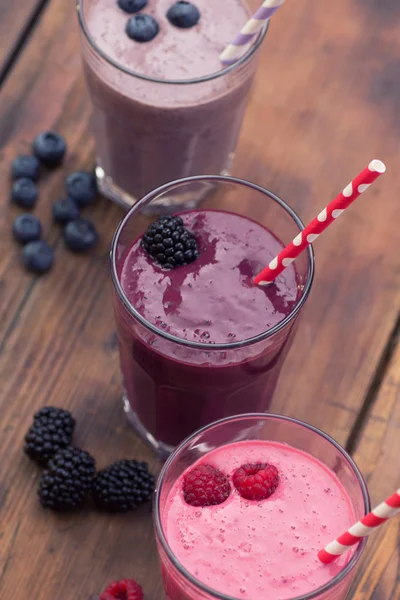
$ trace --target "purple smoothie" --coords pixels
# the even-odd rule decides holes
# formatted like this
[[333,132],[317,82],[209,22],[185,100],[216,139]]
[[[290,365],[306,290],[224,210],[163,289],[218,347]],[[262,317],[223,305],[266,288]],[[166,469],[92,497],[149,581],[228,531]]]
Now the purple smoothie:
[[99,183],[105,192],[112,190],[129,204],[165,182],[191,175],[226,173],[230,167],[255,70],[255,55],[247,58],[241,65],[222,75],[219,55],[225,45],[233,39],[249,16],[249,10],[244,0],[226,0],[222,3],[208,0],[195,0],[201,14],[199,24],[189,29],[178,29],[167,20],[166,13],[175,0],[150,0],[142,12],[154,16],[161,27],[159,33],[151,42],[137,43],[125,34],[125,26],[129,16],[120,9],[115,0],[82,0],[81,21],[86,30],[82,37],[84,66],[93,105],[93,120],[98,164],[102,167],[106,177]]
[[[252,279],[284,246],[269,230],[248,218],[228,212],[212,210],[195,210],[181,214],[186,227],[196,236],[201,256],[193,263],[168,271],[156,265],[136,240],[125,256],[119,278],[128,302],[151,324],[159,330],[157,334],[128,319],[122,307],[116,303],[116,309],[122,371],[126,395],[133,411],[145,428],[155,438],[172,447],[200,427],[220,418],[245,412],[264,412],[268,407],[292,336],[285,327],[271,338],[256,340],[259,336],[279,323],[292,312],[300,293],[295,269],[292,264],[268,287],[254,286]],[[229,347],[235,342],[253,341],[238,347]],[[174,335],[179,340],[171,341],[162,334]],[[198,345],[185,345],[184,341]]]

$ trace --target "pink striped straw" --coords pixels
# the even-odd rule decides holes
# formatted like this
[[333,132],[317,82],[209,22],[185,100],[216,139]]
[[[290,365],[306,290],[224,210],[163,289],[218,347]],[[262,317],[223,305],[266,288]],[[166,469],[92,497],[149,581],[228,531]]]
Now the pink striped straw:
[[221,54],[220,57],[221,62],[226,65],[230,65],[236,62],[242,54],[244,47],[248,45],[269,20],[276,11],[284,2],[284,0],[265,0],[261,6],[251,18],[245,24],[237,36],[224,50]]
[[400,512],[400,487],[393,495],[380,504],[353,526],[335,540],[328,545],[318,553],[318,557],[321,562],[328,564],[335,560],[337,557],[347,551],[351,546],[356,544],[362,539],[370,535],[375,529]]

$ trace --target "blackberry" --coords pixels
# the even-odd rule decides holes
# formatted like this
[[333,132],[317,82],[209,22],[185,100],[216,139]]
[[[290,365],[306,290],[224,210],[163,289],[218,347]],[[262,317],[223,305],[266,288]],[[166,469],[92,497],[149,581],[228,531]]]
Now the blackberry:
[[95,461],[87,452],[69,446],[68,448],[58,451],[49,463],[40,480],[38,493],[41,504],[45,507],[57,511],[67,511],[78,507],[82,505],[85,499],[87,492],[90,488],[95,474]]
[[30,458],[44,464],[61,449],[65,448],[71,443],[75,422],[71,414],[67,411],[53,407],[44,407],[34,415],[34,419],[33,423],[25,437],[25,442],[24,451]]
[[154,490],[155,480],[154,476],[149,472],[147,463],[134,460],[120,460],[107,467],[103,470],[98,472],[93,482],[92,490],[93,498],[98,508],[111,512],[125,512],[136,509],[139,506],[150,500]]
[[171,269],[182,265],[186,265],[196,260],[199,256],[199,252],[196,237],[184,227],[182,218],[174,216],[163,216],[150,225],[143,237],[141,243],[143,247],[156,262],[165,268]]
[[59,429],[63,430],[68,435],[72,437],[76,422],[72,415],[69,411],[60,408],[49,406],[45,406],[34,414],[34,424],[44,425],[53,424]]

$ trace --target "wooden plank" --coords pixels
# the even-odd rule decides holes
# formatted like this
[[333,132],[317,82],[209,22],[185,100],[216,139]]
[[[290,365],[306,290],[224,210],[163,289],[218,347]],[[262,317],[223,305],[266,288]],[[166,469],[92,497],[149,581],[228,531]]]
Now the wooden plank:
[[[400,466],[399,462],[400,448],[400,344],[398,343],[385,377],[384,381],[361,435],[354,457],[366,480],[371,496],[371,500],[374,506],[393,493],[400,484]],[[396,517],[371,536],[357,573],[353,588],[353,596],[358,600],[395,600],[400,598],[400,520]]]
[[[80,70],[77,29],[70,26],[75,13],[73,3],[62,0],[50,5],[15,70],[0,93],[0,181],[7,190],[9,161],[42,129],[53,128],[65,134],[71,151],[65,169],[48,175],[41,184],[41,200],[36,211],[46,224],[46,235],[56,247],[56,269],[39,281],[19,271],[19,251],[12,242],[9,230],[13,213],[4,202],[0,207],[0,353],[1,492],[0,597],[24,600],[29,595],[39,600],[87,600],[94,597],[109,579],[132,576],[143,582],[148,600],[162,598],[150,514],[146,509],[132,516],[108,517],[89,510],[62,518],[42,512],[35,497],[38,473],[21,453],[22,438],[34,410],[47,402],[72,408],[79,421],[76,442],[94,453],[100,467],[118,458],[133,456],[149,460],[156,471],[154,459],[125,423],[119,404],[120,384],[113,321],[109,297],[108,244],[121,213],[103,200],[91,212],[101,234],[101,245],[88,257],[71,256],[64,249],[57,230],[49,226],[51,201],[61,192],[64,173],[91,164],[92,144],[88,122],[90,112]],[[303,5],[295,3],[274,22],[263,50],[263,59],[239,149],[234,172],[268,186],[291,202],[306,220],[376,154],[397,163],[399,107],[385,91],[396,85],[397,71],[386,67],[399,51],[393,14],[378,35],[375,27],[379,19],[377,4],[340,0],[327,10],[317,2],[305,14]],[[400,174],[394,169],[318,243],[318,276],[296,343],[288,359],[274,408],[312,421],[345,442],[354,423],[395,319],[399,299],[398,256],[388,250],[391,236],[397,236],[398,201],[387,192],[398,188]],[[374,46],[374,56],[367,59],[367,41]]]
[[340,442],[344,443],[369,387],[372,375],[396,320],[400,297],[399,256],[390,249],[398,236],[391,224],[400,218],[400,204],[393,201],[392,192],[400,184],[400,175],[393,160],[398,152],[398,125],[400,117],[399,88],[394,68],[400,48],[395,22],[400,16],[400,4],[394,0],[383,3],[339,0],[328,7],[318,2],[307,5],[307,11],[301,3],[285,4],[271,24],[271,29],[267,36],[251,105],[245,119],[245,131],[236,161],[236,173],[271,189],[296,208],[304,221],[310,220],[328,202],[374,157],[387,161],[388,172],[327,232],[315,243],[316,261],[316,278],[295,342],[286,362],[272,407],[274,411],[293,415],[323,427]]
[[4,199],[0,207],[0,348],[36,280],[20,269],[20,250],[12,240],[11,231],[12,221],[20,210],[8,204],[9,176],[9,164],[18,153],[29,152],[33,138],[41,131],[51,129],[62,132],[68,143],[69,152],[64,168],[44,173],[40,181],[40,198],[35,212],[42,220],[45,238],[52,244],[59,238],[59,232],[51,223],[51,202],[65,193],[63,182],[66,174],[76,169],[93,166],[93,146],[90,131],[90,109],[81,73],[81,62],[77,49],[79,44],[77,28],[67,28],[66,24],[76,19],[74,4],[65,1],[47,11],[44,18],[9,80],[0,92],[1,103],[0,118],[0,150],[1,154],[0,171]]
[[0,38],[1,42],[0,49],[0,81],[4,75],[4,72],[18,47],[23,43],[24,38],[32,25],[35,17],[45,1],[41,0],[28,0],[16,3],[3,0],[0,3]]

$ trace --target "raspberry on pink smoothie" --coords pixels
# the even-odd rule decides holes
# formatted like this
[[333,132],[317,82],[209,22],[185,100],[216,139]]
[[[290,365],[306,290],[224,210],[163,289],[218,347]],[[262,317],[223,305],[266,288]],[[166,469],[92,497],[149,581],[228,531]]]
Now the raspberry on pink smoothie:
[[[356,519],[351,500],[338,478],[331,470],[311,455],[285,444],[258,440],[232,443],[210,451],[177,480],[169,493],[161,519],[167,541],[177,561],[198,580],[210,588],[233,598],[248,600],[289,600],[316,590],[333,579],[349,561],[354,551],[350,550],[330,565],[323,565],[317,558],[318,550],[334,538],[338,531],[346,530]],[[191,482],[191,494],[202,498],[204,493],[214,495],[221,480],[225,491],[213,505],[188,503],[186,489],[188,478]],[[168,600],[181,599],[178,583],[176,587],[169,581]],[[204,598],[191,590],[189,597],[193,600]],[[204,471],[207,475],[205,481],[200,480]]]

